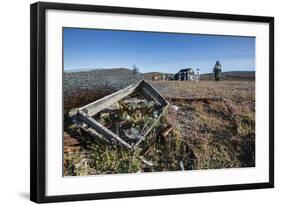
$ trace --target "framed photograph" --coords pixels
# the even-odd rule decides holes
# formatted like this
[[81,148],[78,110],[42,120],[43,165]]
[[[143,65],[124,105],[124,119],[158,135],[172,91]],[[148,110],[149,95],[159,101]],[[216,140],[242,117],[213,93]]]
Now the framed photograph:
[[31,141],[30,196],[31,200],[38,203],[176,194],[267,188],[274,188],[274,18],[271,17],[133,8],[40,2],[31,5]]

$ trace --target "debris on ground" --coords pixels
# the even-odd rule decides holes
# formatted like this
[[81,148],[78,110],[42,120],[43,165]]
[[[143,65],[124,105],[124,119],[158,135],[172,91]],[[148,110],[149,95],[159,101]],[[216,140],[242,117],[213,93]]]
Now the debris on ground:
[[184,166],[183,161],[180,161],[179,164],[181,170],[184,171],[185,170]]
[[132,94],[119,101],[107,108],[94,115],[93,118],[102,125],[108,129],[127,142],[131,143],[135,143],[140,140],[143,139],[147,132],[158,118],[162,112],[163,108],[160,104],[151,100],[146,99],[138,93],[132,93]]
[[118,143],[127,148],[134,149],[142,142],[152,129],[154,129],[161,116],[165,113],[168,103],[148,82],[143,80],[135,85],[128,86],[128,87],[89,104],[75,111],[71,110],[69,113],[75,123],[84,130],[90,133],[95,131],[105,137],[106,141],[112,143]]
[[175,105],[171,106],[171,107],[173,111],[178,111],[179,109],[179,107]]

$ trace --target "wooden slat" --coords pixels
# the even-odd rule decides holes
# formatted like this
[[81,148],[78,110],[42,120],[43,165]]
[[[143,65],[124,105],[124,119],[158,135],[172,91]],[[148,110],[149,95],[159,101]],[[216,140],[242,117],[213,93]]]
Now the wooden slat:
[[125,146],[127,148],[132,148],[132,146],[126,142],[121,138],[112,132],[108,129],[103,126],[95,120],[82,111],[79,111],[78,114],[78,118],[87,124],[92,128],[96,130],[99,134],[100,133],[109,140],[112,141],[117,141],[121,143],[121,145]]
[[90,116],[92,116],[99,112],[100,111],[108,107],[114,103],[118,101],[132,93],[136,88],[139,84],[135,85],[133,85],[126,87],[128,88],[123,89],[96,101],[85,106],[79,109],[80,110],[87,110],[87,114]]
[[168,105],[168,103],[165,99],[160,93],[156,91],[156,89],[151,86],[147,81],[143,80],[142,82],[141,80],[140,86],[139,84],[140,90],[143,94],[147,96],[147,95],[155,101],[159,103],[160,105],[164,107]]

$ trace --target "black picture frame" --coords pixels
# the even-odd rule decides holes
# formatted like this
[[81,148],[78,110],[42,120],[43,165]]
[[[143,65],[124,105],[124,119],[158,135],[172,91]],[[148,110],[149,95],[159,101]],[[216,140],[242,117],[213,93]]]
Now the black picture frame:
[[[84,200],[91,200],[115,198],[150,196],[159,195],[180,194],[204,192],[210,192],[251,189],[270,188],[274,188],[274,18],[272,17],[210,13],[150,9],[118,7],[102,6],[75,4],[55,3],[39,2],[31,5],[30,10],[30,87],[30,172],[30,199],[35,202],[39,203]],[[45,75],[46,71],[45,64],[45,28],[46,10],[50,9],[59,10],[111,13],[130,14],[158,16],[179,17],[184,18],[207,19],[225,20],[269,23],[269,103],[270,104],[269,111],[269,182],[232,185],[209,186],[186,188],[178,188],[151,190],[132,191],[101,193],[78,194],[72,195],[46,196],[45,187],[46,184],[45,179],[46,173],[45,168],[45,160],[46,130],[45,126],[46,106],[46,101],[45,90],[46,86]]]

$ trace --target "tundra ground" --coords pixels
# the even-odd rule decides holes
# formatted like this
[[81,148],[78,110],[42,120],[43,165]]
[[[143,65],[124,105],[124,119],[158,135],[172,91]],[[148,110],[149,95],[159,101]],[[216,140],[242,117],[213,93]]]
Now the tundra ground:
[[[64,158],[64,175],[81,175],[143,172],[204,169],[211,169],[245,167],[251,167],[255,166],[255,82],[244,80],[242,81],[164,81],[152,81],[150,82],[163,96],[167,98],[170,104],[166,113],[162,118],[160,123],[165,126],[170,125],[173,129],[169,135],[159,138],[156,132],[152,132],[150,136],[147,140],[148,150],[144,153],[141,147],[133,152],[119,147],[96,142],[92,140],[85,134],[77,132],[74,125],[69,120],[66,113],[72,108],[80,107],[116,91],[113,87],[107,87],[95,89],[77,89],[69,95],[64,95],[65,127],[65,135],[69,135],[77,140],[79,149],[65,149]],[[147,161],[151,162],[151,167],[144,163],[141,159],[143,155]]]

